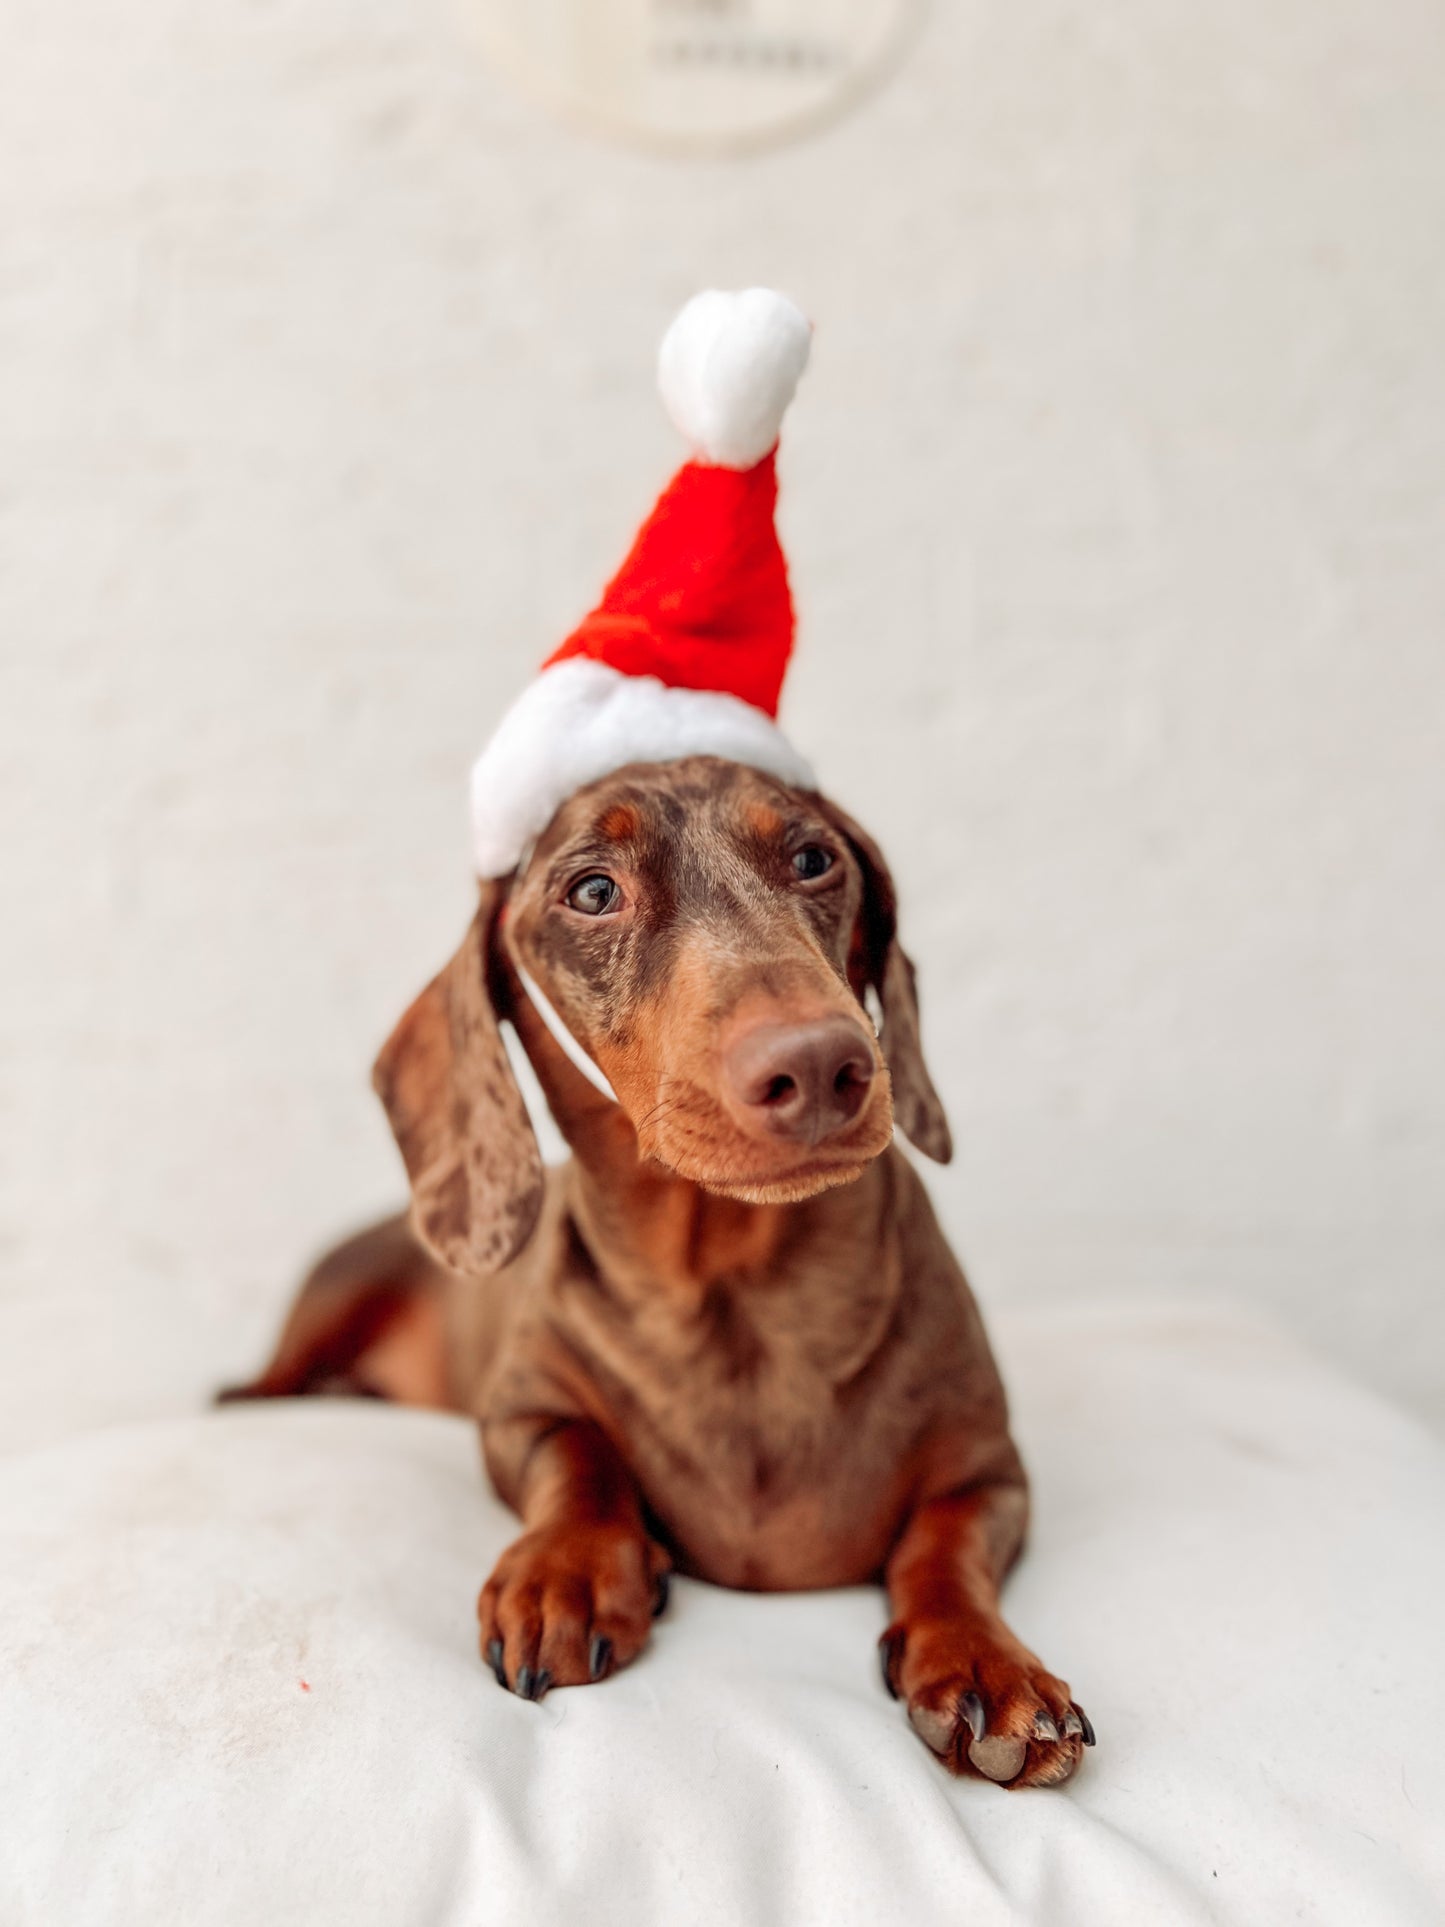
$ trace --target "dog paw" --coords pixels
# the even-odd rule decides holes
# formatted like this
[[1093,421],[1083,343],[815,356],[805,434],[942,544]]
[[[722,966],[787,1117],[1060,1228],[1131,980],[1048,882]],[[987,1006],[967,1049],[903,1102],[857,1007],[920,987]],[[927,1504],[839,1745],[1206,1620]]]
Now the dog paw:
[[623,1527],[562,1524],[525,1533],[505,1551],[479,1596],[480,1651],[500,1685],[527,1699],[540,1700],[549,1688],[597,1681],[632,1661],[645,1645],[652,1620],[667,1602],[667,1556],[650,1541]]
[[1060,1784],[1075,1772],[1085,1747],[1094,1745],[1094,1732],[1085,1712],[1071,1700],[1068,1686],[1043,1668],[1033,1655],[1010,1639],[991,1638],[966,1625],[898,1622],[879,1641],[883,1675],[889,1691],[906,1703],[910,1723],[933,1752],[955,1773],[979,1777],[1014,1788]]

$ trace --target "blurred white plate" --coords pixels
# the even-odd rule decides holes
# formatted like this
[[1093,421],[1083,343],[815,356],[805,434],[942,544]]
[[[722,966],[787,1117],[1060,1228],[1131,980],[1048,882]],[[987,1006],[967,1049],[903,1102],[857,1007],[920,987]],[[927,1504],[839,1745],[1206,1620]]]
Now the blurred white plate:
[[922,0],[461,0],[461,6],[500,65],[520,85],[566,116],[608,132],[679,152],[729,153],[785,141],[842,112],[886,72],[919,16]]

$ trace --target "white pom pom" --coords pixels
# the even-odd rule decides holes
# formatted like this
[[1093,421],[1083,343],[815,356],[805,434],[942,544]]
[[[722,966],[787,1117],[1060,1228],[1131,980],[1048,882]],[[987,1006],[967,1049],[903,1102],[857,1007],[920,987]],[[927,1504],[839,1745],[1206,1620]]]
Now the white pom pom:
[[712,290],[697,294],[678,314],[660,345],[658,387],[670,417],[698,456],[716,465],[742,470],[757,464],[777,442],[781,421],[807,362],[812,328],[800,309],[785,296],[761,287],[734,293]]

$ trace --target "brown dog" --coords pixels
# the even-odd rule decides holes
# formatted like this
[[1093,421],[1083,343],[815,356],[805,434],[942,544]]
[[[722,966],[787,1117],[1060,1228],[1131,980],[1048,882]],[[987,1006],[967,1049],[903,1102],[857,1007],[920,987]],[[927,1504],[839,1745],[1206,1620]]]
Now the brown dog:
[[[910,1164],[891,1143],[894,1121],[928,1157],[948,1160],[949,1130],[922,1059],[912,967],[896,941],[893,883],[873,842],[831,803],[735,764],[704,757],[620,771],[566,802],[516,877],[489,885],[460,952],[408,1010],[380,1056],[375,1076],[412,1182],[414,1231],[396,1218],[325,1258],[305,1285],[271,1367],[238,1397],[343,1389],[444,1405],[476,1415],[494,1486],[526,1524],[480,1594],[481,1645],[500,1682],[525,1697],[601,1678],[640,1653],[673,1568],[733,1587],[798,1590],[884,1579],[894,1618],[882,1641],[883,1675],[925,1741],[951,1768],[1020,1787],[1065,1780],[1093,1737],[1086,1716],[999,1617],[998,1589],[1024,1538],[1028,1497],[1001,1386],[974,1302]],[[511,1019],[574,1157],[545,1173],[498,1027]],[[574,1067],[523,986],[528,977],[611,1084],[614,1102]],[[881,1047],[864,1007],[872,996],[881,1012]]]

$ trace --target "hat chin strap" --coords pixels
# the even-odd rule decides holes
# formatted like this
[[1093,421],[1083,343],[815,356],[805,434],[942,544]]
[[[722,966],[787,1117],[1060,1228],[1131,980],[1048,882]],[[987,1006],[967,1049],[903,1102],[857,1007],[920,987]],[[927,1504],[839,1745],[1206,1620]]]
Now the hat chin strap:
[[574,1067],[605,1097],[615,1103],[619,1101],[609,1081],[596,1063],[578,1042],[525,967],[513,952],[512,961],[528,998],[554,1040]]

